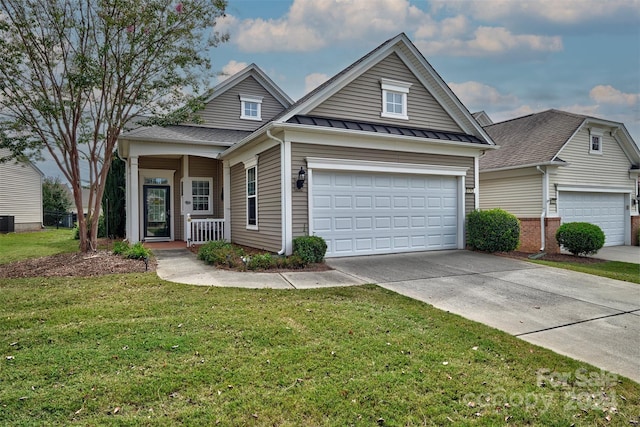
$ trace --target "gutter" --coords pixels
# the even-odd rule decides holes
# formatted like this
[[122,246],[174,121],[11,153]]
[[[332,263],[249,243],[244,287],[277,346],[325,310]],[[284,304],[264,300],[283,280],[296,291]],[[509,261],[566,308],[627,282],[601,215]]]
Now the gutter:
[[281,169],[281,221],[282,233],[281,250],[277,252],[278,255],[282,255],[286,253],[287,239],[288,238],[287,233],[286,221],[287,215],[287,194],[285,186],[286,178],[286,162],[285,155],[286,149],[284,141],[272,135],[270,126],[266,130],[266,135],[271,139],[278,142],[280,145]]
[[548,199],[548,173],[539,166],[536,166],[536,168],[543,176],[542,183],[543,181],[542,196],[542,204],[543,208],[540,217],[541,239],[541,245],[540,252],[544,252],[546,245],[546,234],[545,221],[547,209]]

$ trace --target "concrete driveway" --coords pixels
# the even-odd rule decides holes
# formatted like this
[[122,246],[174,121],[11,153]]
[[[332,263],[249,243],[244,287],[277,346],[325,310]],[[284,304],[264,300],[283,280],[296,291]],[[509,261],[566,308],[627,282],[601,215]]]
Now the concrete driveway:
[[640,285],[559,269],[541,266],[523,261],[466,251],[438,251],[404,254],[328,259],[328,264],[341,272],[430,304],[436,307],[494,327],[536,344],[630,378],[640,383]]

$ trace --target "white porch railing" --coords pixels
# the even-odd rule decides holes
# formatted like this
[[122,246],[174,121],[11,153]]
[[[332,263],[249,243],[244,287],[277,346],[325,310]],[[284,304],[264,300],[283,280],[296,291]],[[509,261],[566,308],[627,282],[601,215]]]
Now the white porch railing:
[[190,217],[190,214],[187,214],[186,224],[185,229],[187,244],[189,247],[195,244],[203,244],[210,241],[219,240],[224,240],[225,219],[194,219]]

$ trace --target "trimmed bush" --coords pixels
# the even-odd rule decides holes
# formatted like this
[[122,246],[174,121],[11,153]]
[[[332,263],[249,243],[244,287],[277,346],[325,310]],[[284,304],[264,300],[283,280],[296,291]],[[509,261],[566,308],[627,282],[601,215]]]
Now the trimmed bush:
[[585,222],[572,222],[563,224],[559,227],[556,233],[556,239],[559,245],[573,254],[578,256],[595,254],[604,246],[605,238],[605,234],[598,225]]
[[226,266],[231,268],[244,267],[244,262],[242,258],[244,256],[244,252],[241,248],[237,247],[226,241],[212,241],[200,246],[198,253],[198,259],[205,261],[207,264],[221,266]]
[[319,263],[323,261],[326,253],[327,247],[325,240],[321,237],[317,236],[302,236],[294,239],[293,242],[293,255],[297,256],[307,264],[312,263]]
[[489,252],[508,252],[517,249],[519,245],[520,229],[520,222],[514,215],[501,209],[477,210],[470,213],[467,218],[467,243],[472,249]]
[[269,253],[265,253],[263,254],[259,254],[251,256],[247,263],[247,269],[252,270],[267,270],[276,267],[276,259]]

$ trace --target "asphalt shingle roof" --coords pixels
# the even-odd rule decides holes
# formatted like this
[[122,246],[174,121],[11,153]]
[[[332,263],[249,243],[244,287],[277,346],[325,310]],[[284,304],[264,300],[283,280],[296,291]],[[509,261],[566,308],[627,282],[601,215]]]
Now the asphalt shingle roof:
[[234,130],[228,129],[210,128],[197,126],[181,125],[172,125],[164,127],[158,126],[140,127],[125,134],[121,137],[127,138],[174,141],[178,143],[217,143],[221,144],[232,145],[240,141],[252,132],[248,131]]
[[484,129],[500,148],[486,152],[484,156],[480,158],[480,170],[487,170],[542,163],[552,161],[562,147],[588,117],[580,115],[557,110],[549,110],[533,114],[484,127]]
[[409,128],[377,123],[372,123],[348,120],[301,115],[297,115],[286,121],[289,123],[327,127],[385,134],[443,140],[444,141],[464,142],[478,144],[488,144],[477,137],[473,135],[428,129]]

